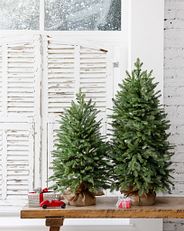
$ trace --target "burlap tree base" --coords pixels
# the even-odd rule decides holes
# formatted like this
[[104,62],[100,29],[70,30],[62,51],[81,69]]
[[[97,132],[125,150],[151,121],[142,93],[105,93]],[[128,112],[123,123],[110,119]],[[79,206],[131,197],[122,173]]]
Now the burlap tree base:
[[78,190],[74,193],[72,193],[70,189],[66,190],[64,194],[63,195],[66,200],[67,200],[69,205],[74,206],[80,206],[78,207],[94,205],[96,204],[96,199],[93,193],[90,192],[87,187],[83,184],[81,184],[78,188]]

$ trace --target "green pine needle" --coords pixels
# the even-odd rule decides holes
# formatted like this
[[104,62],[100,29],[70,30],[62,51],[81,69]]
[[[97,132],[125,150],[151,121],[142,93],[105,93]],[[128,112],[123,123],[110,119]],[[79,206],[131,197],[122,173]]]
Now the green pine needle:
[[105,188],[109,187],[109,173],[108,146],[105,142],[100,132],[101,122],[96,120],[98,113],[94,103],[91,100],[87,101],[85,99],[85,95],[80,91],[76,96],[76,100],[72,102],[70,108],[65,111],[64,116],[62,114],[59,122],[60,126],[59,130],[57,134],[57,139],[55,145],[55,150],[53,153],[53,175],[51,178],[55,183],[54,188],[62,191],[69,187],[74,193],[81,183],[85,183],[89,190],[94,191],[100,188]]
[[119,86],[120,89],[113,100],[112,129],[113,133],[112,138],[112,151],[111,155],[114,165],[114,182],[111,189],[117,189],[138,191],[141,194],[151,191],[156,192],[162,190],[168,190],[170,184],[171,186],[170,176],[172,172],[170,158],[171,160],[173,146],[168,141],[169,134],[168,130],[170,126],[167,116],[159,100],[160,94],[156,89],[158,83],[155,83],[152,75],[152,71],[142,71],[143,64],[138,58],[134,69],[131,74],[127,72],[126,77]]

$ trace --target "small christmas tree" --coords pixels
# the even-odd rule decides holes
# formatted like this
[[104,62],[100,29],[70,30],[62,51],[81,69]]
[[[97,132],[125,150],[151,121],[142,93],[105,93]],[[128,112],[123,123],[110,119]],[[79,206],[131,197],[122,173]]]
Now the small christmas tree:
[[170,159],[172,155],[171,151],[172,147],[168,141],[169,133],[166,133],[170,126],[169,122],[166,118],[167,116],[159,101],[160,91],[155,91],[157,84],[152,76],[152,72],[142,71],[141,69],[143,64],[137,59],[134,69],[130,75],[127,71],[127,76],[121,85],[119,85],[120,89],[117,93],[114,101],[112,120],[112,126],[113,130],[112,141],[113,146],[112,157],[114,164],[114,180],[113,188],[120,189],[127,195],[136,194],[140,196],[151,193],[155,193],[159,191],[169,190],[171,182],[170,179],[170,175],[172,171],[170,168],[171,163]]
[[[76,102],[72,101],[71,106],[61,117],[60,124],[60,128],[57,135],[57,142],[55,145],[56,150],[53,153],[54,160],[53,163],[53,176],[50,178],[55,182],[54,186],[56,190],[63,190],[69,187],[74,196],[70,198],[70,204],[76,205],[89,205],[95,203],[93,193],[100,188],[108,188],[108,181],[107,152],[107,147],[100,133],[100,127],[101,121],[96,122],[96,117],[99,112],[95,109],[95,105],[90,99],[87,103],[85,100],[85,95],[80,91],[76,98]],[[80,200],[89,200],[83,203],[85,204],[80,204]]]

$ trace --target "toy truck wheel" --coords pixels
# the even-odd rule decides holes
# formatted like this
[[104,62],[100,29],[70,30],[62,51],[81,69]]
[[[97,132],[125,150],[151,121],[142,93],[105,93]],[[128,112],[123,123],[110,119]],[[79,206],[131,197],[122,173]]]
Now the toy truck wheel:
[[60,206],[62,207],[60,208],[63,208],[63,210],[66,206],[66,204],[64,204]]
[[43,209],[46,209],[47,207],[46,203],[45,205],[42,206]]

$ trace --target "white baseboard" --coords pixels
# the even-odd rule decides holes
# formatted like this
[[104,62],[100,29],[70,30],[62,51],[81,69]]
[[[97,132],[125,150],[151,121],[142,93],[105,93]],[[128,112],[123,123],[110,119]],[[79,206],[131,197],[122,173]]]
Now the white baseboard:
[[[148,231],[146,230],[153,231],[162,231],[162,219],[130,219],[132,220],[126,219],[65,219],[64,224],[61,231],[113,231]],[[34,231],[48,231],[49,229],[45,225],[45,220],[43,219],[21,219],[18,217],[0,217],[0,231]]]
[[[65,219],[64,224],[61,231],[113,231],[135,231],[134,227],[130,224],[129,219]],[[21,219],[18,217],[0,217],[0,231],[34,231],[48,231],[48,227],[45,227],[45,220],[43,219]]]
[[130,225],[118,226],[103,226],[105,225],[98,226],[92,225],[94,226],[63,226],[62,231],[95,231],[93,230],[98,231],[113,231],[111,230],[116,231],[136,231],[136,228]]

